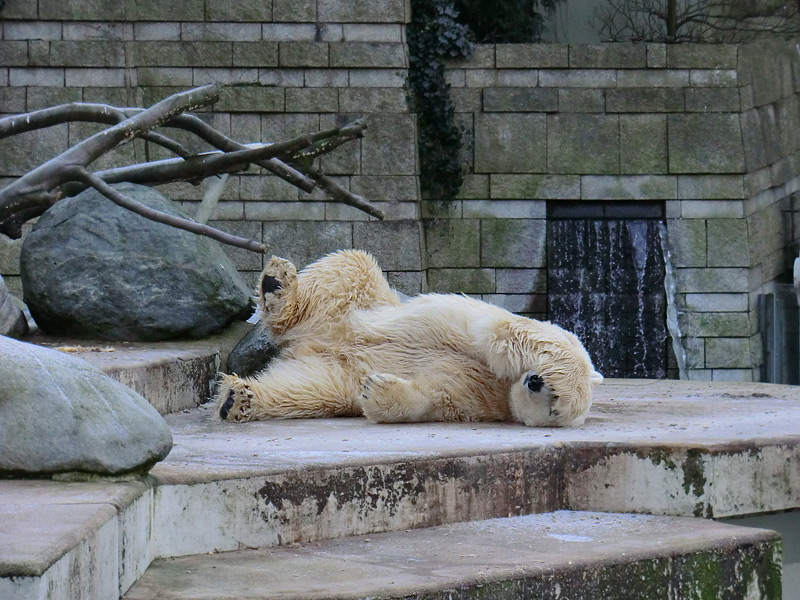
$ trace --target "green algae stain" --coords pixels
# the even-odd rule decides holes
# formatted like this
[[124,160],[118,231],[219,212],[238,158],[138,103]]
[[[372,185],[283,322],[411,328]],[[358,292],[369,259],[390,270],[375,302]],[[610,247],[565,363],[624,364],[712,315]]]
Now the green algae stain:
[[646,457],[656,466],[662,465],[669,470],[673,471],[677,469],[677,465],[670,454],[669,450],[662,448],[651,448],[647,454]]
[[684,477],[683,482],[683,488],[686,494],[692,494],[698,498],[702,497],[705,492],[705,487],[707,482],[704,471],[704,465],[701,451],[697,449],[692,449],[687,452],[687,455],[682,467]]

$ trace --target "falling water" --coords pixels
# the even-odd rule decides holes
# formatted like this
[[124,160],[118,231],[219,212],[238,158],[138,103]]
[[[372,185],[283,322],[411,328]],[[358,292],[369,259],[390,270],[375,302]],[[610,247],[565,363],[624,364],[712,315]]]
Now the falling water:
[[686,351],[682,343],[682,335],[679,324],[676,300],[676,292],[677,286],[671,259],[671,253],[669,248],[667,228],[664,223],[660,221],[659,226],[660,239],[665,269],[664,282],[667,303],[666,316],[666,325],[672,341],[672,346],[678,367],[680,380],[688,379],[686,368]]
[[666,343],[667,331],[664,319],[666,304],[664,292],[664,269],[658,223],[654,220],[586,220],[548,219],[548,314],[552,321],[576,333],[582,340],[599,371],[608,377],[647,377],[662,378],[666,376]]

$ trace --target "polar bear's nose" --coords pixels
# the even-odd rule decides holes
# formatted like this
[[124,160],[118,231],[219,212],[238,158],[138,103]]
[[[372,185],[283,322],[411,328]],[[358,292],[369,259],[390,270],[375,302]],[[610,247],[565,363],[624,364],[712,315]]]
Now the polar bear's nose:
[[532,373],[526,376],[524,381],[524,385],[532,392],[539,393],[544,385],[543,379],[537,374]]

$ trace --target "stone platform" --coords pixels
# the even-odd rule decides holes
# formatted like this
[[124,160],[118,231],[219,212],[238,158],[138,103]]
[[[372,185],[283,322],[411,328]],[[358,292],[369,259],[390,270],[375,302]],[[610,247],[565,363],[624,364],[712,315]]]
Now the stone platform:
[[[800,509],[800,388],[762,384],[610,380],[602,385],[586,425],[575,429],[535,429],[509,423],[374,425],[363,419],[296,420],[237,424],[220,422],[210,404],[167,417],[176,443],[171,455],[140,482],[72,483],[0,480],[0,599],[146,597],[145,588],[168,597],[162,588],[132,586],[153,563],[141,586],[153,586],[172,567],[154,560],[213,553],[202,559],[203,568],[242,568],[227,551],[243,552],[302,544],[302,555],[313,556],[317,544],[350,537],[416,530],[413,544],[433,544],[440,533],[424,528],[536,514],[562,520],[561,511],[652,514],[652,527],[671,529],[669,517],[704,517],[686,522],[686,531],[714,529],[705,546],[670,544],[668,554],[702,562],[724,539],[741,541],[729,546],[732,563],[720,566],[710,584],[714,590],[733,589],[732,573],[755,573],[755,563],[766,565],[754,596],[732,594],[708,597],[776,598],[778,547],[769,535],[711,523],[706,518],[736,517]],[[623,561],[620,549],[581,564],[584,572],[603,573],[624,588],[634,563],[646,571],[653,562]],[[636,556],[662,556],[656,537],[629,529],[625,539]],[[168,581],[172,597],[221,597],[189,593],[199,580],[183,577]],[[567,585],[569,570],[553,556],[546,565],[559,585]],[[441,579],[439,591],[472,587]],[[255,569],[245,575],[257,582],[263,569]],[[413,559],[413,553],[395,557],[400,562]],[[533,570],[541,559],[528,555]]]

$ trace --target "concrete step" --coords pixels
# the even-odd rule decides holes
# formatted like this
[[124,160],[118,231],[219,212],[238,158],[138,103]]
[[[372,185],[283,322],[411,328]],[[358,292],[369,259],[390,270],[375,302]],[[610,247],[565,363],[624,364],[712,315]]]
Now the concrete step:
[[221,422],[210,404],[167,416],[176,443],[171,454],[144,479],[128,482],[0,481],[0,600],[47,598],[54,600],[111,599],[125,593],[155,559],[256,548],[262,549],[463,522],[568,510],[716,518],[786,511],[789,535],[800,527],[800,388],[788,386],[683,382],[610,381],[603,385],[586,425],[573,429],[535,429],[509,423],[434,423],[377,426],[362,419],[271,421],[242,424]]
[[212,394],[218,373],[230,351],[251,326],[244,322],[236,323],[220,334],[200,341],[160,342],[116,342],[58,339],[37,335],[25,340],[34,343],[68,352],[87,361],[111,377],[131,388],[143,396],[163,415],[179,412],[196,407],[208,401]]
[[560,511],[545,514],[454,524],[419,530],[371,535],[285,548],[240,551],[155,561],[125,596],[125,600],[298,599],[348,599],[365,598],[398,599],[465,598],[520,599],[524,598],[655,599],[718,598],[727,600],[780,597],[780,541],[775,532],[724,525],[698,519],[602,513]]

